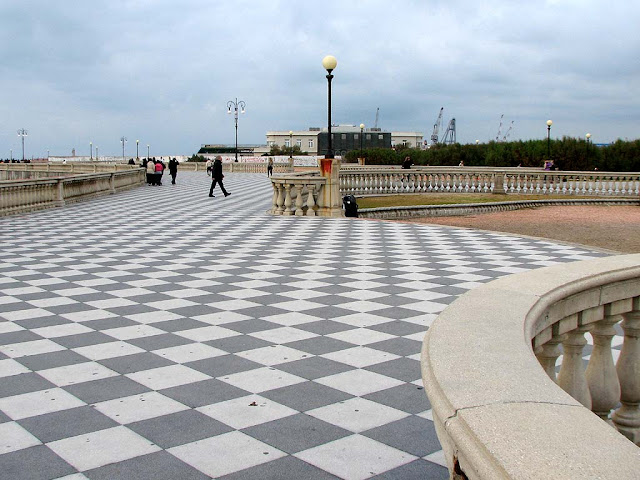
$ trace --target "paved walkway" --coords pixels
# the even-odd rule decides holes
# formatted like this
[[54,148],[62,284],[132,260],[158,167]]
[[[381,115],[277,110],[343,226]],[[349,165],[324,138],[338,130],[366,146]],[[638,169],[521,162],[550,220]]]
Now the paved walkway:
[[271,187],[264,175],[228,174],[224,181],[232,196],[208,198],[208,178],[202,173],[179,173],[177,185],[150,186],[62,208],[0,219],[0,454],[0,479],[155,479],[379,479],[448,478],[420,377],[419,359],[422,337],[438,313],[465,291],[500,276],[542,266],[597,257],[605,254],[551,242],[447,227],[342,219],[272,217],[265,214],[271,199]]

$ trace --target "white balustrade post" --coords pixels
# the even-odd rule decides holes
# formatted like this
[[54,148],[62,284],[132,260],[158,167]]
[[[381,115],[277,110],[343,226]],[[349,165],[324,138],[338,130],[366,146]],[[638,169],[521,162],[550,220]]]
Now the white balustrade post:
[[304,215],[303,206],[303,195],[302,193],[303,189],[303,185],[296,185],[296,192],[295,211],[295,215],[298,216],[302,216]]
[[284,188],[283,184],[277,184],[278,193],[277,206],[276,214],[279,215],[283,215],[284,209]]
[[567,333],[567,337],[563,343],[563,362],[558,377],[558,385],[562,388],[570,395],[588,409],[591,409],[591,398],[585,373],[582,356],[584,347],[587,342],[584,336],[585,333],[590,330],[591,325],[585,325]]
[[272,197],[272,206],[271,211],[272,215],[277,213],[278,205],[278,189],[277,184],[273,183],[272,183],[273,192]]
[[622,406],[612,414],[612,420],[619,432],[636,444],[640,446],[640,297],[634,299],[634,311],[622,314],[624,319],[622,325],[624,332],[624,342],[616,367],[621,389],[620,399]]
[[292,200],[291,191],[292,185],[290,184],[285,184],[285,193],[284,208],[283,215],[288,216],[292,215],[293,213],[291,209],[292,204]]
[[536,356],[539,362],[549,377],[555,382],[557,382],[556,369],[556,363],[560,353],[559,344],[566,340],[566,335],[556,335],[554,331],[553,338],[536,350]]
[[314,207],[315,207],[315,203],[314,196],[313,194],[315,185],[310,183],[307,187],[308,191],[307,206],[307,210],[306,215],[309,216],[316,216],[316,213]]
[[587,380],[592,401],[592,411],[608,423],[613,425],[609,417],[610,412],[618,404],[620,396],[620,386],[611,351],[612,338],[616,333],[614,325],[623,319],[620,314],[612,314],[615,310],[615,304],[605,305],[605,315],[603,319],[595,323],[591,332],[594,344],[593,349],[586,372]]

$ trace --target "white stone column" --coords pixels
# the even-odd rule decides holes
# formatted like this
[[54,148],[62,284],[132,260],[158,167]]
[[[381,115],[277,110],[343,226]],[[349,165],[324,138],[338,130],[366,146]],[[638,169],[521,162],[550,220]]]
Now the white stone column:
[[591,409],[591,398],[583,364],[582,356],[584,347],[587,342],[584,336],[585,333],[590,330],[590,325],[581,326],[567,334],[567,338],[563,343],[563,348],[564,352],[562,365],[558,377],[558,385],[562,388],[570,395],[585,406],[586,408]]

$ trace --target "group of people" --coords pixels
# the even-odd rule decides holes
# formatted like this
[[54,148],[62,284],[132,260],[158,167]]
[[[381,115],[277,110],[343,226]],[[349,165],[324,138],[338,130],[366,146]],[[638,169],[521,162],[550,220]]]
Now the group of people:
[[[162,185],[162,177],[166,167],[162,158],[158,160],[154,157],[151,159],[145,158],[142,162],[142,167],[146,169],[146,179],[148,185]],[[177,159],[175,158],[170,159],[168,165],[169,171],[172,178],[172,184],[176,184],[176,180],[178,165]]]

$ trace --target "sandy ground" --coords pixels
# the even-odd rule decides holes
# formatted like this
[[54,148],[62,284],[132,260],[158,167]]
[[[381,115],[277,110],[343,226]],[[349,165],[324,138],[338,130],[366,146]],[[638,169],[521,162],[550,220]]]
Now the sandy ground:
[[640,253],[640,206],[559,206],[492,213],[470,216],[420,218],[401,221],[420,223],[445,225],[511,233],[556,240],[595,247],[622,253]]

